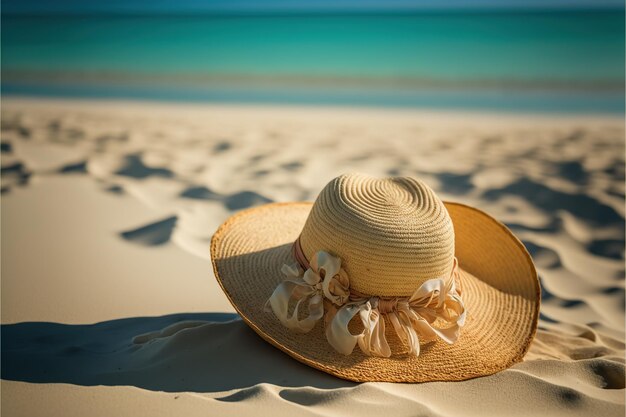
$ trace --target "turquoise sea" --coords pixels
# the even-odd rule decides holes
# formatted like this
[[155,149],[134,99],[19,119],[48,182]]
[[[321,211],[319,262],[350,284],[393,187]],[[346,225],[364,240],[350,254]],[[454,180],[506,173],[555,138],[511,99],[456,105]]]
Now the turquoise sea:
[[104,97],[167,100],[394,106],[485,109],[525,111],[624,113],[624,16],[623,11],[463,12],[425,12],[405,14],[178,15],[2,15],[2,95],[44,95],[76,97]]

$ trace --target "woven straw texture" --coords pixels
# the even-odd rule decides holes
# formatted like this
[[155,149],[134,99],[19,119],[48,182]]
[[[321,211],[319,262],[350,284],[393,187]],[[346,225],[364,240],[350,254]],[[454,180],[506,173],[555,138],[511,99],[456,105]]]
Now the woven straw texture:
[[331,181],[319,195],[301,233],[301,244],[307,259],[311,259],[320,248],[341,258],[342,264],[350,279],[350,287],[360,293],[381,296],[410,296],[424,281],[434,278],[446,278],[450,276],[454,255],[454,229],[444,205],[431,188],[418,180],[406,177],[381,179],[359,174],[342,175]]
[[[411,200],[403,194],[421,193],[419,198],[431,199],[431,203],[422,203],[418,211],[432,221],[432,226],[422,234],[438,237],[443,244],[431,246],[432,256],[401,244],[400,231],[392,232],[384,226],[394,217],[392,211],[380,210],[378,215],[356,219],[354,214],[345,216],[351,223],[331,222],[327,224],[315,217],[327,210],[327,215],[350,212],[354,207],[325,195],[330,187],[344,187],[339,182],[355,178],[341,177],[328,185],[317,201],[315,209],[311,203],[283,203],[271,204],[243,211],[233,216],[220,227],[212,239],[211,247],[212,261],[216,277],[231,302],[246,323],[264,339],[300,361],[335,376],[355,381],[417,382],[462,380],[496,373],[522,360],[536,331],[539,310],[540,290],[537,276],[532,260],[523,246],[506,227],[479,210],[456,203],[442,203],[420,182],[413,180],[374,184],[370,187],[388,187],[403,197],[396,199],[407,207],[396,209],[397,217],[414,217]],[[432,268],[441,276],[446,272],[444,262],[450,251],[444,249],[451,237],[461,269],[462,295],[468,314],[459,340],[451,346],[440,340],[421,345],[421,355],[416,358],[405,353],[405,348],[388,324],[387,336],[393,355],[389,358],[365,356],[357,347],[348,357],[338,353],[327,343],[322,319],[308,334],[295,333],[284,327],[274,315],[263,311],[263,305],[283,278],[279,268],[285,263],[293,263],[292,244],[302,232],[303,250],[310,256],[314,239],[322,239],[311,229],[325,229],[330,238],[320,250],[328,250],[330,244],[339,256],[347,256],[346,264],[352,285],[359,283],[358,290],[374,295],[407,295],[411,274],[388,274],[390,264],[403,265],[417,274],[413,279],[413,291],[427,276],[419,275],[421,266],[429,256],[443,264]],[[368,251],[382,250],[379,246],[367,246],[367,238],[357,243],[358,250],[350,251],[342,241],[354,227],[358,229],[368,224],[380,234],[390,257],[367,256]],[[370,266],[381,262],[388,267],[371,272],[369,280],[359,280],[355,274],[362,269],[351,264],[358,259]],[[380,195],[363,202],[375,207],[389,205],[383,190]],[[394,257],[393,249],[415,256],[415,262],[405,261],[409,256]],[[406,219],[401,224],[417,228],[417,222]],[[358,196],[352,195],[347,201],[352,205]],[[360,331],[355,324],[353,332]]]

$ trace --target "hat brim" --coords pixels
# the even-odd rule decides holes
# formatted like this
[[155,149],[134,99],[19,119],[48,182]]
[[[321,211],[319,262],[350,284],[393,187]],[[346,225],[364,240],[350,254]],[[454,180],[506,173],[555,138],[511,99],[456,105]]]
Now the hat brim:
[[[245,322],[265,340],[301,362],[338,377],[358,382],[375,381],[398,382],[455,381],[493,374],[522,360],[536,332],[540,301],[540,286],[532,259],[521,242],[502,224],[482,211],[462,204],[445,202],[455,228],[456,253],[461,269],[462,295],[467,313],[466,322],[456,343],[450,345],[441,340],[422,344],[419,357],[406,354],[393,355],[389,358],[366,356],[357,348],[348,357],[337,352],[326,342],[323,319],[307,334],[296,333],[283,326],[273,313],[264,312],[264,304],[282,279],[281,265],[294,262],[291,247],[301,231],[311,208],[312,203],[275,203],[249,209],[235,214],[219,227],[211,242],[211,257],[216,278],[230,301]],[[393,351],[403,346],[388,328],[388,340]]]

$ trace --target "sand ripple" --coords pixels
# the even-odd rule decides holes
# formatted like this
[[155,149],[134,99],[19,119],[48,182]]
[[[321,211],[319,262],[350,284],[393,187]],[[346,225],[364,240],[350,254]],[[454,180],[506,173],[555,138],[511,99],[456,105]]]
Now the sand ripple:
[[125,319],[80,326],[49,323],[16,323],[3,326],[3,380],[68,383],[80,385],[130,385],[154,391],[187,392],[187,400],[226,414],[265,409],[269,403],[277,413],[323,415],[384,413],[394,406],[394,415],[483,415],[486,407],[494,415],[624,415],[624,129],[621,121],[596,118],[566,119],[464,117],[406,113],[261,110],[257,109],[137,107],[126,112],[114,106],[65,104],[54,107],[15,101],[2,107],[2,200],[47,178],[84,175],[100,186],[102,191],[133,199],[160,214],[152,222],[132,224],[123,221],[115,231],[120,242],[156,251],[159,246],[175,245],[195,257],[208,259],[208,243],[215,228],[233,212],[267,202],[312,199],[328,180],[346,171],[360,171],[376,175],[413,175],[425,180],[446,199],[477,205],[509,225],[528,247],[539,269],[543,290],[540,331],[524,363],[494,376],[453,384],[351,384],[308,369],[262,342],[234,316],[199,315]]

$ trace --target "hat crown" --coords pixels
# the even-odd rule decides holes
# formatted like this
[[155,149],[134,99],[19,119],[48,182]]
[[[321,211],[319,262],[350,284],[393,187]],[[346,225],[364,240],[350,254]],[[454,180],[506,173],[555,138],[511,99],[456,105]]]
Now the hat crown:
[[454,231],[451,219],[445,206],[430,187],[421,181],[410,177],[376,178],[361,174],[346,174],[332,180],[320,193],[313,206],[300,236],[300,243],[305,256],[310,260],[317,251],[325,251],[342,258],[342,266],[350,278],[351,289],[373,296],[409,296],[427,279],[448,277],[452,270],[454,258]]

